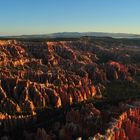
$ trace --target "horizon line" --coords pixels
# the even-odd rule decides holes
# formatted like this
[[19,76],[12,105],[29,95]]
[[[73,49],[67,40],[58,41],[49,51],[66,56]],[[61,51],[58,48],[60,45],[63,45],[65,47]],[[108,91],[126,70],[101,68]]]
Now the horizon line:
[[123,32],[108,32],[102,31],[104,32],[100,31],[87,31],[83,32],[73,31],[63,31],[61,32],[57,32],[43,33],[35,33],[31,34],[33,33],[29,34],[20,34],[6,35],[1,35],[0,33],[0,37],[6,37],[19,36],[28,36],[41,35],[48,35],[60,33],[82,33],[80,34],[85,33],[101,33],[114,34],[129,34],[136,35],[140,35],[140,33],[136,34],[138,33]]

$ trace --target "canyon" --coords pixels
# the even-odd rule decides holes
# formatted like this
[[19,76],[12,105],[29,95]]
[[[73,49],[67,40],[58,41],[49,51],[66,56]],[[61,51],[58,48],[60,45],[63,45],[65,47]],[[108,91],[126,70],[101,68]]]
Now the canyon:
[[140,39],[116,39],[108,37],[86,37],[61,39],[16,39],[7,40],[7,39],[0,40],[0,135],[1,139],[46,140],[87,140],[139,140],[140,138],[140,85]]

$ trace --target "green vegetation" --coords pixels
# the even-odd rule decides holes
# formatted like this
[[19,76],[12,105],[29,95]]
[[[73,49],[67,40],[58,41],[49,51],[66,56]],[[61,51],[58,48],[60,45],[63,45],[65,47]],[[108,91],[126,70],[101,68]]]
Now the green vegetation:
[[115,101],[119,100],[123,100],[133,98],[140,98],[140,84],[137,82],[131,82],[125,81],[121,82],[123,81],[117,81],[119,82],[110,83],[106,88],[106,90],[103,95],[109,100]]

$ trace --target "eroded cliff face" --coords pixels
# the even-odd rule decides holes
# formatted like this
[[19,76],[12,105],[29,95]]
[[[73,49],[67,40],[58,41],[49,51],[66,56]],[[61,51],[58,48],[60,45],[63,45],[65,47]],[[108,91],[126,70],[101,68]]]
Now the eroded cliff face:
[[[88,77],[88,73],[84,71],[79,75],[75,72],[71,70],[78,66],[76,61],[76,55],[73,49],[69,47],[69,43],[65,42],[44,42],[40,43],[34,42],[7,41],[1,41],[0,44],[0,102],[0,106],[1,116],[5,116],[7,114],[12,116],[16,114],[21,115],[27,114],[23,117],[28,118],[28,115],[36,115],[36,111],[49,108],[55,108],[64,107],[68,105],[72,105],[74,103],[78,103],[91,98],[95,96],[97,92],[95,85],[93,85],[91,81]],[[13,120],[15,123],[14,117],[11,117],[9,122],[5,123],[5,127],[9,128],[9,123]],[[2,117],[3,123],[4,117]],[[7,117],[5,120],[9,118]],[[22,116],[21,121],[22,123]]]
[[[92,103],[82,105],[82,107],[78,109],[72,109],[66,113],[66,121],[64,125],[63,123],[58,121],[52,126],[51,131],[47,131],[43,128],[39,128],[33,133],[28,133],[26,130],[24,134],[25,138],[26,139],[35,140],[40,138],[40,140],[48,139],[53,140],[53,139],[70,140],[74,139],[101,140],[139,140],[140,138],[140,130],[139,126],[140,114],[140,105],[139,100],[135,100],[137,101],[129,101],[122,103],[119,104],[118,107],[110,107],[108,111],[102,110],[101,111],[96,108],[95,107]],[[102,134],[100,133],[104,133],[104,135]]]
[[[100,58],[96,55],[96,51],[97,47],[90,48],[90,44],[83,44],[85,43],[80,41],[78,42],[67,41],[53,42],[38,42],[40,43],[32,42],[3,41],[0,44],[0,48],[1,52],[0,57],[1,68],[0,69],[1,73],[0,77],[1,81],[0,90],[1,88],[1,106],[7,113],[10,111],[20,112],[24,111],[35,112],[36,108],[55,107],[65,106],[65,105],[83,101],[93,97],[98,93],[101,94],[99,88],[98,83],[105,83],[112,80],[127,79],[128,71],[128,67],[118,62],[110,61],[103,65],[101,64],[97,64],[97,62]],[[8,112],[7,106],[2,105],[8,103],[10,109]],[[103,50],[102,48],[97,51]],[[89,47],[86,46],[89,45]]]
[[[41,42],[23,41],[10,40],[6,41],[0,41],[0,113],[0,121],[4,122],[5,129],[11,129],[11,126],[18,126],[21,120],[21,126],[24,126],[25,122],[35,122],[38,111],[49,109],[55,109],[62,108],[83,102],[96,99],[103,99],[103,93],[109,83],[122,81],[129,82],[135,82],[133,78],[139,73],[140,73],[139,66],[135,65],[125,64],[124,61],[126,55],[122,58],[122,53],[118,53],[118,49],[114,50],[103,46],[101,46],[97,43],[89,42],[84,40],[72,41],[55,41]],[[65,133],[69,133],[70,137],[68,139],[72,138],[76,138],[82,135],[83,130],[86,138],[92,134],[91,129],[90,122],[98,118],[100,120],[101,116],[100,111],[91,105],[86,105],[82,111],[82,109],[78,112],[71,110],[68,114],[66,118],[66,122],[65,126],[59,134],[62,139],[66,139]],[[43,132],[47,137],[51,137],[45,133],[45,131],[39,128],[36,135],[37,138]],[[69,116],[73,116],[73,118],[69,118]],[[87,107],[90,111],[88,113]],[[73,131],[70,132],[72,127]],[[100,130],[98,128],[97,132]],[[95,123],[91,123],[93,125]]]
[[110,121],[110,126],[107,130],[105,135],[98,134],[93,138],[96,140],[100,140],[104,139],[111,140],[136,140],[140,139],[140,130],[139,126],[140,118],[140,106],[139,101],[137,102],[132,103],[132,108],[129,108],[128,104],[123,104],[122,108],[123,107],[125,107],[125,110],[127,107],[127,111],[123,112],[117,119],[114,119],[111,123]]

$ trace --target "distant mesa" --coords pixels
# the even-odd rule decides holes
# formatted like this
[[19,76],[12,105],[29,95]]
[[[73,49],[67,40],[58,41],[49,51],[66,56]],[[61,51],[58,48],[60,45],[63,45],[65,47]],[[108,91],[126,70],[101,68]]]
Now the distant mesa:
[[139,34],[119,33],[115,33],[99,32],[60,32],[58,33],[42,34],[29,35],[25,35],[9,36],[0,36],[0,38],[77,38],[85,36],[90,36],[101,37],[105,37],[120,38],[140,38],[140,35]]

